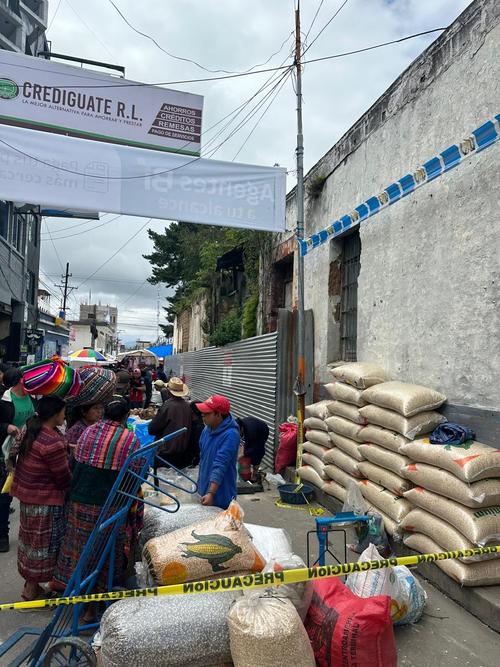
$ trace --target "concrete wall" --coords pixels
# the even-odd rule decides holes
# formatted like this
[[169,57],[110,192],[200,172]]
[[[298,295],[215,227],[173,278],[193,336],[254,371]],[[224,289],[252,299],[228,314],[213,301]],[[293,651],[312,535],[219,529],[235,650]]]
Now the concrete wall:
[[[358,359],[379,361],[396,378],[423,383],[445,391],[452,403],[498,409],[500,404],[499,289],[500,243],[499,228],[499,171],[500,145],[494,145],[361,226],[361,265],[358,300]],[[308,174],[309,181],[319,176],[327,179],[318,197],[306,199],[306,231],[308,235],[323,228],[356,205],[452,143],[467,137],[471,131],[500,111],[500,6],[493,0],[484,0],[473,3],[441,38],[432,44]],[[316,382],[328,380],[327,363],[339,360],[338,279],[338,259],[341,242],[337,240],[315,249],[305,259],[306,307],[314,310]]]

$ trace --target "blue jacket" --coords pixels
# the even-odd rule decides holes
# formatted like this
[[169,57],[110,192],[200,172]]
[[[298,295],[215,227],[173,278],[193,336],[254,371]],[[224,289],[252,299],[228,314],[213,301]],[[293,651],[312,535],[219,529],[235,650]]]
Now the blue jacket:
[[240,440],[239,426],[230,414],[214,431],[205,426],[200,439],[200,460],[198,486],[200,496],[205,495],[208,491],[211,482],[219,483],[219,487],[214,498],[214,505],[226,509],[237,494],[237,459]]

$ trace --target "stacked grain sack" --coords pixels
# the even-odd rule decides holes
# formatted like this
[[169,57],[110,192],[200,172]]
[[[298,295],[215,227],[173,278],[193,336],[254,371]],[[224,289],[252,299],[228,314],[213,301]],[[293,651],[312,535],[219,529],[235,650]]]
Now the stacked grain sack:
[[373,386],[363,391],[362,398],[366,404],[359,412],[368,422],[359,435],[364,443],[359,448],[366,461],[361,462],[358,467],[361,474],[365,479],[359,484],[362,494],[375,511],[381,514],[387,531],[395,537],[399,536],[401,523],[412,508],[411,502],[402,496],[414,486],[405,476],[404,467],[412,461],[400,451],[405,445],[419,435],[431,432],[437,426],[447,420],[436,411],[447,398],[438,392],[423,386],[395,381],[387,381]]
[[363,390],[387,379],[385,372],[378,365],[367,363],[349,363],[333,369],[332,374],[335,382],[325,385],[325,389],[334,400],[327,406],[331,415],[326,421],[333,447],[324,456],[323,461],[325,465],[324,470],[329,479],[323,487],[323,491],[344,502],[346,495],[346,489],[350,481],[362,479],[363,475],[360,469],[360,464],[366,459],[360,449],[362,441],[361,433],[366,422],[360,411],[367,404],[362,397]]
[[329,406],[332,402],[327,400],[306,406],[305,411],[306,420],[304,420],[305,436],[305,440],[303,446],[302,465],[298,470],[298,474],[302,481],[312,484],[317,488],[322,489],[327,479],[324,469],[325,468],[323,459],[326,453],[332,446],[332,444],[326,423],[326,419],[330,416]]
[[[401,448],[402,453],[412,461],[405,466],[403,474],[417,486],[403,494],[415,507],[403,520],[402,527],[407,534],[403,541],[408,547],[423,553],[469,549],[490,544],[500,544],[500,450],[474,441],[470,441],[459,445],[432,445],[427,437],[404,444]],[[483,556],[444,561],[436,561],[436,565],[452,578],[465,586],[500,585],[500,561],[495,554]]]

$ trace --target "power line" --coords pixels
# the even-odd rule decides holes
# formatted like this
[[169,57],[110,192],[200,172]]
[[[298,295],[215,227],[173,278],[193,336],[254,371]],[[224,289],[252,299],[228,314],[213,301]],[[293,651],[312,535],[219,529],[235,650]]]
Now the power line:
[[58,252],[53,239],[46,219],[44,218],[45,225],[47,229],[53,248],[59,263],[62,272],[64,272],[64,269]]
[[132,24],[118,7],[113,0],[108,0],[125,23],[136,33],[150,41],[165,54],[174,59],[177,60],[190,63],[207,72],[212,73],[241,74],[245,74],[250,72],[256,68],[264,66],[275,56],[279,54],[290,37],[292,33],[288,34],[278,50],[269,56],[265,62],[257,64],[247,69],[240,72],[231,71],[223,69],[212,69],[208,68],[194,60],[189,58],[178,56],[166,50],[155,38],[148,34],[141,31]]
[[[105,226],[113,222],[119,218],[124,217],[122,214],[120,214],[98,225],[94,225],[94,226],[82,231],[76,233],[63,236],[56,236],[53,240],[61,240],[66,239],[85,234]],[[52,236],[51,238],[53,243]]]
[[66,0],[68,5],[73,12],[81,22],[87,29],[104,48],[113,59],[117,57],[111,52],[111,51],[105,43],[89,25],[71,4],[70,0]]
[[321,35],[337,16],[345,6],[349,0],[344,0],[340,7],[337,10],[329,20],[317,34],[311,42],[306,48],[303,53],[304,55],[309,50],[318,39]]
[[47,28],[47,32],[51,29],[52,25],[54,22],[59,10],[63,0],[59,0],[59,2],[52,18]]
[[[288,65],[283,65],[242,73],[225,75],[217,77],[209,77],[194,79],[186,79],[173,81],[155,82],[146,83],[144,82],[135,82],[111,84],[93,85],[95,84],[83,85],[74,84],[57,86],[61,89],[67,88],[76,89],[106,89],[117,88],[154,86],[177,85],[191,83],[198,83],[231,79],[258,74],[287,69]],[[376,49],[440,31],[445,31],[448,27],[440,27],[433,29],[419,32],[397,39],[358,49],[331,55],[302,61],[302,65],[333,59],[344,57]],[[31,69],[37,71],[45,71],[53,74],[53,70],[23,65],[21,69]],[[0,64],[12,65],[11,64],[0,60]],[[79,75],[68,74],[68,76],[73,76],[81,78]]]
[[284,76],[281,81],[277,86],[275,90],[274,94],[266,107],[256,122],[240,147],[234,156],[232,160],[234,161],[247,143],[250,138],[269,109],[277,98],[279,94],[284,86],[290,74],[288,71]]
[[[73,231],[78,228],[87,224],[90,222],[95,222],[100,220],[92,219],[87,219],[76,224],[72,226],[70,223],[75,221],[75,220],[64,218],[65,222],[64,221],[64,226],[69,228],[63,231]],[[108,213],[104,213],[102,217],[113,214]],[[46,215],[45,217],[49,218],[54,216]],[[57,233],[63,230],[57,230],[53,233]],[[60,218],[55,218],[58,219]]]
[[306,41],[312,29],[324,2],[324,0],[320,0],[318,7],[307,32],[305,35],[304,41]]

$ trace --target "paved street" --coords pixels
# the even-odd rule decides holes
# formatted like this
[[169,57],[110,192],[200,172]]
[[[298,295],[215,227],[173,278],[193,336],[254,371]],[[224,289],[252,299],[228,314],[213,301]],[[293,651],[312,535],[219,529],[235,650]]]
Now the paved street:
[[[425,615],[417,625],[396,628],[400,667],[451,667],[457,665],[475,667],[497,667],[500,653],[500,636],[449,599],[427,582],[422,581],[429,597]],[[245,511],[245,518],[248,522],[285,528],[291,537],[295,552],[306,560],[306,532],[314,528],[314,520],[304,511],[275,508],[272,492],[253,496],[241,496],[239,500]],[[11,550],[9,554],[0,554],[0,602],[19,600],[21,584],[16,567],[16,537],[18,526],[18,509],[12,517],[12,533]],[[50,612],[21,613],[13,611],[0,613],[0,638],[2,642],[21,626],[43,626],[50,617]],[[0,667],[7,667],[8,661],[2,661]]]

